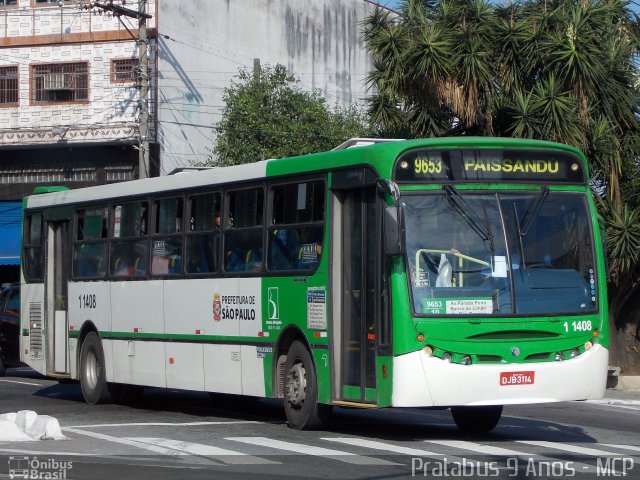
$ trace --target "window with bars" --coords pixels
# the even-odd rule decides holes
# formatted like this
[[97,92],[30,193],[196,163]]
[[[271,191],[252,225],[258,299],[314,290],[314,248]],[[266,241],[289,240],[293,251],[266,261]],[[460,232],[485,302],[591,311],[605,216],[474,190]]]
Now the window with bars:
[[[60,2],[60,0],[35,0],[35,4],[37,5],[42,4],[46,5],[47,4],[53,4],[58,5]],[[79,0],[61,0],[66,4],[79,3]]]
[[0,170],[0,184],[44,183],[96,181],[96,173],[95,169],[89,168],[75,168],[71,170],[36,168],[33,169],[5,170]]
[[135,82],[137,78],[138,64],[138,59],[119,59],[117,60],[112,60],[111,77],[111,81],[114,83]]
[[133,167],[105,167],[106,181],[125,181],[134,179],[134,171]]
[[33,90],[32,101],[36,103],[84,102],[88,100],[88,63],[77,63],[55,64],[36,65],[31,67],[32,75],[32,86]]
[[12,67],[0,67],[0,106],[18,105],[18,69],[17,65]]
[[0,0],[0,7],[11,6],[17,6],[17,0]]

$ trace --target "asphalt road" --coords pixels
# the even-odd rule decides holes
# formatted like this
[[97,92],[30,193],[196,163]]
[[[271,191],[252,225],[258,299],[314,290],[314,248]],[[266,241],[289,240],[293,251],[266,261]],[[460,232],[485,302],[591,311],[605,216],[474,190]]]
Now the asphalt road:
[[579,479],[626,477],[640,480],[640,394],[609,392],[603,402],[572,402],[543,405],[506,407],[500,425],[490,434],[479,437],[468,437],[458,432],[448,411],[408,409],[400,410],[367,410],[335,409],[330,425],[325,431],[303,432],[291,429],[286,425],[281,402],[171,390],[147,389],[141,399],[134,404],[90,406],[84,403],[78,384],[61,384],[38,375],[27,369],[11,369],[0,381],[0,413],[31,410],[57,418],[68,440],[27,442],[0,442],[0,478],[133,479],[341,479],[465,478],[538,479],[573,477]]

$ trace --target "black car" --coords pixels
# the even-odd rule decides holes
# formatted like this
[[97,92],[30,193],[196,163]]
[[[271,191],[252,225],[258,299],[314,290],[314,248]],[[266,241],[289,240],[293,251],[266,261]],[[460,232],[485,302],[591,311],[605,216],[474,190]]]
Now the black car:
[[20,366],[19,343],[20,311],[20,289],[18,284],[12,284],[1,291],[0,298],[0,375],[4,374],[7,367]]

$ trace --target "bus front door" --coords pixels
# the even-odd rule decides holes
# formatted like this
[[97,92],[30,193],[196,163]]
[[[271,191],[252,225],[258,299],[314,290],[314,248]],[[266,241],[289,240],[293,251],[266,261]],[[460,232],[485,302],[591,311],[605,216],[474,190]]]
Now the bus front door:
[[333,357],[334,401],[375,405],[377,401],[376,367],[376,328],[381,310],[380,292],[381,244],[379,205],[375,187],[366,187],[334,192],[333,255],[333,296],[335,300],[333,310],[334,328],[332,332],[333,342]]
[[46,297],[46,310],[45,321],[47,374],[54,376],[65,376],[69,374],[69,369],[67,352],[68,346],[68,315],[67,280],[67,256],[69,241],[69,221],[51,221],[47,223],[46,270],[45,285]]

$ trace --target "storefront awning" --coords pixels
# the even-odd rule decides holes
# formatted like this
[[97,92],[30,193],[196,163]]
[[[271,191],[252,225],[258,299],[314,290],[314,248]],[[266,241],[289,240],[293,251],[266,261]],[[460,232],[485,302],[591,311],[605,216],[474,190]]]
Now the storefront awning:
[[21,225],[21,217],[22,211],[21,202],[0,202],[0,266],[5,265],[18,265],[20,261]]

